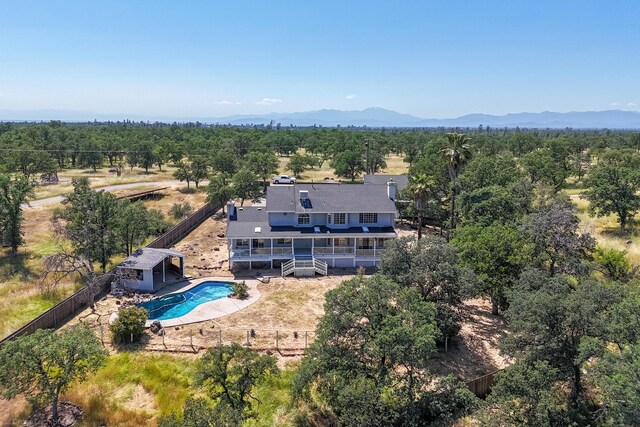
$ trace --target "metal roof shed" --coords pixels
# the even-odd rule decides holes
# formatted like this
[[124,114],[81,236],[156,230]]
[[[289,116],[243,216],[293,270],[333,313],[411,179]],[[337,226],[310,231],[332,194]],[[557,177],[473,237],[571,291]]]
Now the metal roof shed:
[[[138,249],[125,259],[117,268],[123,270],[127,273],[123,281],[125,286],[131,289],[143,291],[154,292],[166,284],[178,281],[184,278],[184,260],[186,256],[179,252],[173,250],[152,248],[145,247]],[[173,257],[179,259],[179,266],[172,263]]]

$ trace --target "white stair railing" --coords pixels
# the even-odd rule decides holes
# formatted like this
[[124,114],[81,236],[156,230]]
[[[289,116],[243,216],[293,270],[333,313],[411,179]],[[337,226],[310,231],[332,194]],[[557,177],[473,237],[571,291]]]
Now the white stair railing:
[[299,270],[307,270],[313,269],[313,271],[322,275],[327,275],[328,269],[328,265],[326,262],[313,258],[315,259],[309,260],[297,260],[293,259],[289,261],[282,263],[281,268],[283,278],[284,277]]
[[282,272],[282,276],[284,277],[294,272],[295,270],[295,260],[291,260],[286,262],[281,265]]
[[319,260],[314,258],[313,263],[314,261],[314,268],[316,272],[322,275],[327,275],[328,265],[326,262]]

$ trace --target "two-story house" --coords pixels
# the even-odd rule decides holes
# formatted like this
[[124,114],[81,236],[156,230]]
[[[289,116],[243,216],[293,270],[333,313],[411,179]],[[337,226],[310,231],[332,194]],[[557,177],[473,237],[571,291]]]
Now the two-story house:
[[294,273],[298,275],[321,273],[326,274],[327,268],[339,267],[374,266],[378,265],[387,240],[397,237],[394,227],[397,213],[395,203],[397,185],[392,179],[384,184],[308,184],[272,185],[267,189],[265,206],[238,207],[232,203],[228,203],[228,223],[226,236],[228,243],[230,268],[234,266],[244,268],[281,268],[283,275]]

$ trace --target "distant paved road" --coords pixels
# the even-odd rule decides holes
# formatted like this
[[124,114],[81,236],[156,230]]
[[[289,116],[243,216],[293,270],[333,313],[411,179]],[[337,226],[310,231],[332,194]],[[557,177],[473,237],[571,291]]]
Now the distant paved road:
[[[180,181],[174,180],[169,180],[167,181],[139,182],[135,183],[113,185],[93,188],[95,190],[114,191],[139,187],[148,186],[171,186],[180,184]],[[31,201],[22,205],[24,207],[37,207],[52,204],[61,203],[65,199],[66,195],[55,196]]]

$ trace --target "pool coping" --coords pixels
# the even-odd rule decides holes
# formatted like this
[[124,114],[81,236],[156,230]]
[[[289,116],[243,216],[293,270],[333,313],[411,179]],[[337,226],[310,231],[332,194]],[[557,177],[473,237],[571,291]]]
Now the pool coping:
[[[249,296],[243,300],[226,297],[201,304],[185,315],[173,319],[159,320],[163,327],[171,327],[202,322],[226,316],[245,308],[253,304],[259,300],[261,294],[257,288],[259,281],[255,279],[243,279],[247,285]],[[196,279],[188,280],[185,284],[177,289],[173,287],[183,282],[171,285],[158,292],[155,296],[163,296],[177,293],[184,292],[202,283],[211,281],[232,283],[241,281],[226,277],[204,277]],[[147,320],[145,326],[148,327],[156,320]]]

